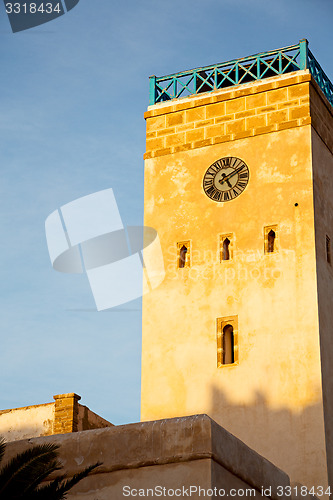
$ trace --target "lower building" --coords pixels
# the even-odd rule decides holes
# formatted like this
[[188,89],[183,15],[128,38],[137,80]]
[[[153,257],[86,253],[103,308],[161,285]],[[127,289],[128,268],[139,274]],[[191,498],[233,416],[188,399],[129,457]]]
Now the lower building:
[[79,403],[81,397],[74,393],[70,393],[53,396],[55,402],[0,411],[0,435],[7,441],[15,441],[30,438],[60,434],[107,427],[114,425],[90,410],[89,408]]
[[[64,466],[64,473],[70,478],[85,467],[98,462],[103,463],[71,491],[67,498],[90,500],[122,500],[127,497],[190,497],[194,499],[231,496],[235,498],[267,496],[275,500],[279,500],[284,494],[300,492],[301,485],[291,485],[288,475],[279,469],[220,426],[205,414],[186,417],[131,424],[87,431],[37,438],[9,443],[6,450],[5,461],[20,452],[36,444],[52,442],[60,445],[60,459]],[[306,498],[305,489],[302,498]]]

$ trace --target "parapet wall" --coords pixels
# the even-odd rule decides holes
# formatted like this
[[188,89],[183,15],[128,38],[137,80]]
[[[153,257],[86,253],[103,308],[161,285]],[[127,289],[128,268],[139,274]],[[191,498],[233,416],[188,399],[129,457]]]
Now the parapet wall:
[[0,436],[4,437],[6,441],[13,441],[36,437],[67,433],[113,426],[113,424],[104,419],[79,403],[80,397],[74,393],[70,393],[54,396],[55,402],[0,411]]

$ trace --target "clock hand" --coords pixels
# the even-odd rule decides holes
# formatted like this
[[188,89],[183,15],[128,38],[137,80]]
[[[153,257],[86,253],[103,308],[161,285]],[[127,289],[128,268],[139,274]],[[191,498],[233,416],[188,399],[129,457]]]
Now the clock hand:
[[225,176],[220,181],[221,184],[226,181],[228,184],[228,186],[232,187],[228,181],[232,177],[237,173],[242,170],[243,166],[243,165],[240,167],[239,167],[229,174],[228,175],[222,174]]
[[219,180],[219,183],[222,184],[225,182],[227,182],[228,185],[231,189],[232,187],[232,186],[229,181],[228,179],[230,179],[225,175],[227,174],[222,174],[223,178],[222,176],[222,179]]

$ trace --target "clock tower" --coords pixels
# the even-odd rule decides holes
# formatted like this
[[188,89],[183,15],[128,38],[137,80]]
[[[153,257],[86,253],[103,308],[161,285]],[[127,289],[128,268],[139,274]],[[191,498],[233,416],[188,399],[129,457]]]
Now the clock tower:
[[252,448],[289,474],[293,482],[326,488],[333,465],[333,275],[331,244],[333,230],[333,86],[310,51],[306,39],[298,45],[159,78],[151,76],[150,105],[145,115],[147,126],[147,147],[145,155],[145,225],[154,227],[158,232],[162,246],[166,275],[162,285],[143,297],[142,396],[142,421],[205,413]]

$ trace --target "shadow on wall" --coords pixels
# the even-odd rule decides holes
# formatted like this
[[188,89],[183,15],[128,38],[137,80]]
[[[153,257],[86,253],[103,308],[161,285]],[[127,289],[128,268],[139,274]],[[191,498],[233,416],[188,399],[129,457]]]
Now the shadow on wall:
[[213,386],[211,392],[211,402],[209,416],[223,427],[288,474],[292,482],[300,482],[308,487],[317,486],[327,487],[327,474],[322,405],[320,402],[308,406],[300,411],[293,411],[287,408],[275,408],[270,407],[264,395],[259,390],[255,393],[252,404],[239,404],[231,402],[219,388]]

